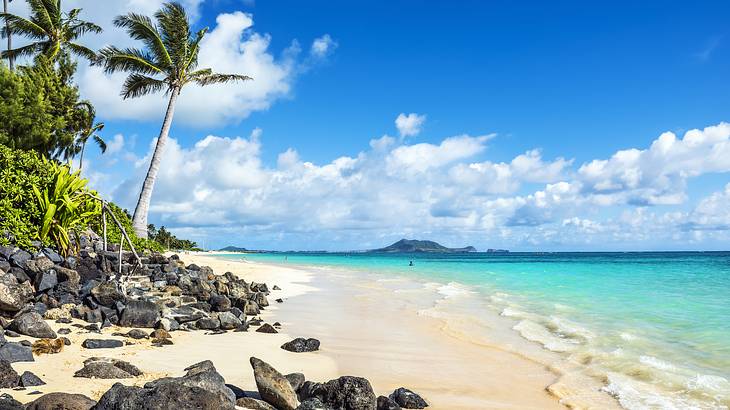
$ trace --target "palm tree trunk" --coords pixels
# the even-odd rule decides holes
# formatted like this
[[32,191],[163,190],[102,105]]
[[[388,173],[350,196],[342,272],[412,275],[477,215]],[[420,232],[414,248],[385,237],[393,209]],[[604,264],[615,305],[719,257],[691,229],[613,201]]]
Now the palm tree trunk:
[[83,156],[84,158],[85,147],[86,143],[84,142],[82,145],[81,151],[80,154],[79,171],[81,171],[83,167]]
[[[7,43],[7,49],[9,52],[12,48],[12,36],[8,32]],[[12,72],[14,67],[14,62],[12,57],[8,56],[8,57],[9,68]],[[3,0],[4,12],[4,13],[8,13],[8,0]],[[6,22],[6,27],[9,31],[9,23]]]
[[133,218],[133,228],[138,237],[143,238],[148,238],[147,229],[148,224],[147,221],[151,197],[156,179],[159,169],[165,145],[167,141],[174,113],[176,100],[180,92],[179,87],[174,87],[171,91],[170,99],[162,127],[150,164],[135,210]]

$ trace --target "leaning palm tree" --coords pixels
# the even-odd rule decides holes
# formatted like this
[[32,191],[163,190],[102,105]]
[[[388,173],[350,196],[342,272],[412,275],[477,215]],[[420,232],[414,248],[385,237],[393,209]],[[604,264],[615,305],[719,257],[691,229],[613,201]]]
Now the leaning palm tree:
[[9,13],[0,13],[0,19],[4,20],[6,26],[2,28],[2,37],[10,38],[13,34],[24,36],[32,40],[30,44],[14,49],[10,48],[2,53],[2,58],[7,58],[12,61],[19,57],[37,55],[41,54],[53,61],[61,53],[68,52],[93,61],[96,57],[94,51],[76,42],[85,33],[102,33],[102,28],[95,24],[78,18],[82,9],[73,9],[67,14],[62,12],[61,0],[27,0],[30,7],[30,15],[28,19]]
[[164,90],[169,97],[169,101],[163,123],[133,216],[133,227],[138,237],[147,238],[147,219],[151,197],[164,149],[172,122],[176,101],[183,87],[193,82],[200,86],[237,81],[251,80],[249,76],[234,74],[214,74],[210,68],[197,69],[200,44],[208,29],[202,29],[195,34],[191,32],[189,20],[184,8],[178,3],[169,1],[155,15],[156,24],[149,17],[133,13],[117,17],[113,23],[118,27],[126,29],[129,36],[144,43],[145,49],[122,49],[112,46],[108,46],[100,51],[100,61],[105,67],[105,71],[110,74],[119,71],[131,72],[124,84],[121,94],[124,99],[139,97]]
[[87,101],[84,101],[77,104],[77,107],[84,117],[81,120],[81,129],[79,133],[76,137],[73,143],[64,149],[63,154],[64,160],[69,161],[79,154],[79,172],[83,167],[83,159],[87,142],[91,139],[96,143],[102,153],[106,152],[107,146],[104,140],[97,133],[103,129],[105,125],[104,123],[95,123],[96,111],[92,104]]

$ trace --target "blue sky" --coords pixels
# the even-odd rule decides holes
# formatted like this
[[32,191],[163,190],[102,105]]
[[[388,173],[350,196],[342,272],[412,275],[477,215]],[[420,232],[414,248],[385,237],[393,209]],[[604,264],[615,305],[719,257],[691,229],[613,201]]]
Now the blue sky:
[[[730,128],[722,122],[730,120],[730,41],[726,20],[730,7],[727,2],[650,2],[370,1],[366,2],[296,1],[184,0],[199,27],[211,27],[209,50],[200,60],[220,71],[237,71],[254,76],[254,83],[185,92],[171,134],[174,139],[153,203],[150,220],[212,248],[232,244],[254,248],[339,250],[377,247],[404,237],[436,239],[452,246],[503,247],[518,250],[728,249],[730,214],[724,202],[730,199]],[[151,143],[158,132],[165,103],[162,97],[124,102],[115,97],[123,76],[111,78],[82,65],[78,79],[82,93],[95,102],[106,125],[105,137],[114,142],[112,152],[100,157],[92,147],[87,175],[100,190],[132,210]],[[131,10],[151,13],[162,1],[114,0],[102,7],[89,0],[67,0],[107,28],[103,36],[88,39],[90,46],[135,44],[108,23],[114,15]],[[675,135],[653,145],[665,131]]]

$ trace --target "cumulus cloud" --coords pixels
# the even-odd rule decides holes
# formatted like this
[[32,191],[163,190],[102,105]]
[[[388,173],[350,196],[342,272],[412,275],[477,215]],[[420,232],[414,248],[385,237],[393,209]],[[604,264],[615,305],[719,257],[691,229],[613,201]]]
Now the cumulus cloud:
[[311,46],[310,52],[313,57],[318,58],[323,58],[327,56],[333,52],[338,46],[337,42],[333,40],[329,34],[326,34],[314,40]]
[[421,131],[422,127],[426,120],[426,116],[413,113],[407,115],[404,113],[402,113],[396,118],[395,123],[401,137],[405,137],[414,136],[418,135]]
[[115,134],[112,139],[106,142],[107,147],[106,154],[114,154],[121,151],[124,146],[124,136],[121,134]]
[[[166,152],[153,198],[152,219],[193,235],[240,235],[269,244],[284,241],[290,246],[304,248],[326,244],[357,248],[373,246],[404,236],[429,237],[456,245],[470,243],[479,246],[510,246],[530,249],[555,246],[581,247],[588,243],[605,248],[649,248],[659,242],[689,246],[711,240],[725,240],[730,236],[730,215],[725,204],[730,200],[730,185],[698,202],[689,210],[661,208],[630,199],[663,185],[645,175],[668,176],[684,182],[662,193],[687,197],[684,187],[692,177],[712,172],[728,172],[722,152],[730,139],[730,131],[725,124],[688,132],[680,139],[663,134],[647,148],[620,151],[606,159],[598,159],[574,166],[573,161],[562,157],[546,159],[539,150],[529,150],[506,161],[485,160],[487,144],[498,142],[493,135],[448,137],[437,143],[407,143],[386,135],[371,141],[368,149],[321,164],[312,163],[291,148],[279,154],[274,164],[268,165],[261,157],[265,133],[257,128],[247,137],[208,136],[185,148],[172,138]],[[115,189],[113,198],[129,207],[133,206],[149,159],[150,153],[135,164],[135,174]]]

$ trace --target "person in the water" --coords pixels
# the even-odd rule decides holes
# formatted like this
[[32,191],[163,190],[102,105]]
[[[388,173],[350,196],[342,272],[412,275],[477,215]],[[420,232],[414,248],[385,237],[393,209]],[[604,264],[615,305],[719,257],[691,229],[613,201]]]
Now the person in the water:
[[414,264],[412,260],[410,261],[409,262],[409,266],[414,266]]

